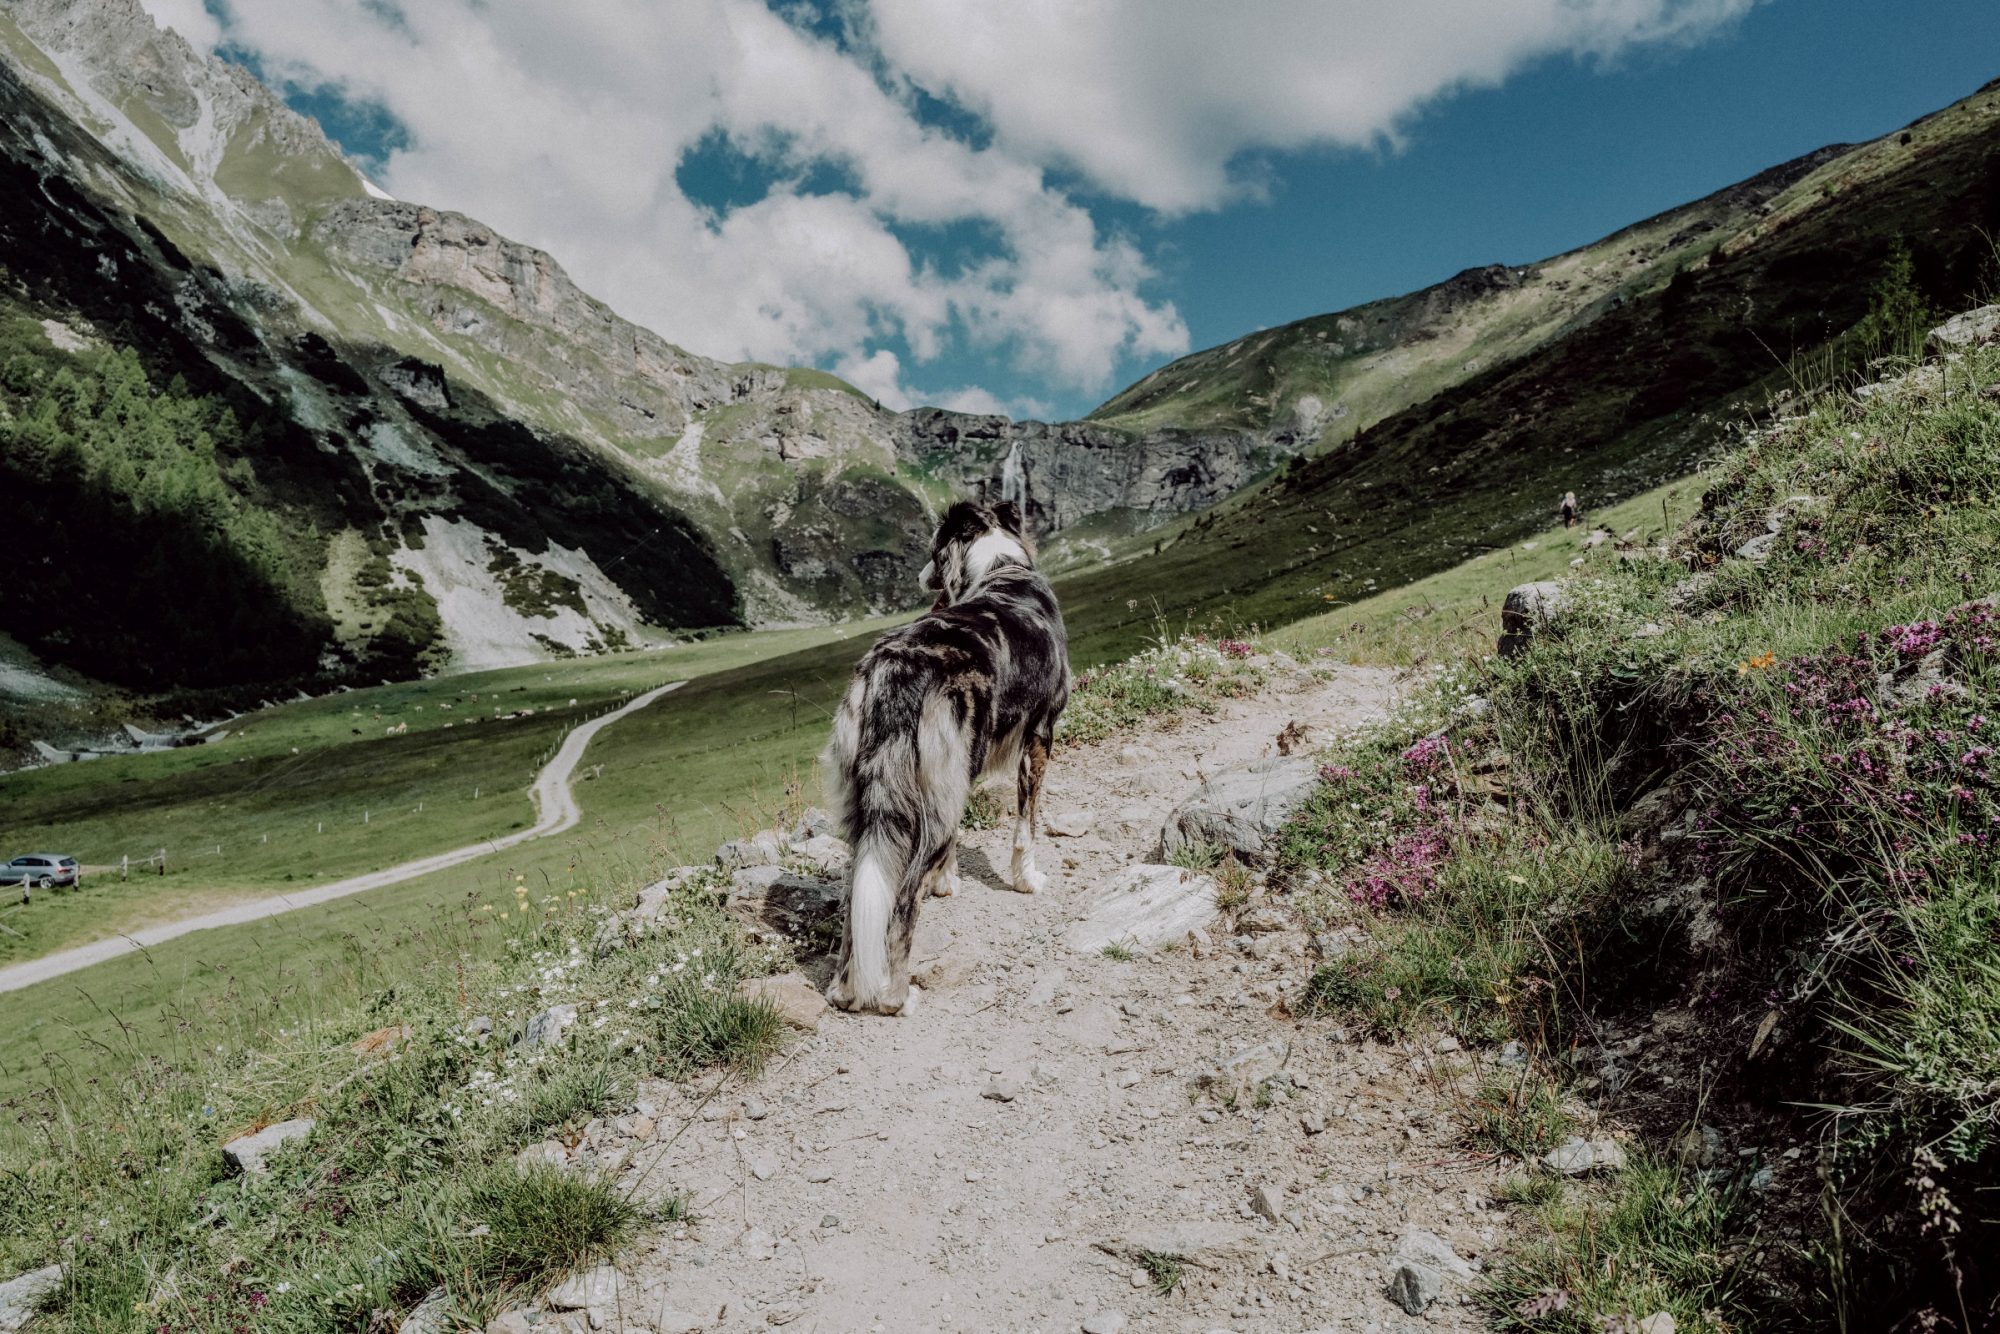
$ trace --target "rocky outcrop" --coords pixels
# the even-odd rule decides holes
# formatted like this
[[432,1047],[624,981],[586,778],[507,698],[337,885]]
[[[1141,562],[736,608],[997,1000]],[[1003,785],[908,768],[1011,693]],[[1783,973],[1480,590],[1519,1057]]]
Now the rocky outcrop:
[[1137,434],[1088,422],[1050,423],[923,409],[904,414],[897,441],[899,455],[952,482],[964,495],[996,501],[1009,498],[1022,502],[1038,533],[1059,531],[1092,516],[1116,511],[1131,514],[1135,527],[1150,527],[1174,515],[1209,508],[1289,454],[1288,446],[1245,433],[1168,430]]

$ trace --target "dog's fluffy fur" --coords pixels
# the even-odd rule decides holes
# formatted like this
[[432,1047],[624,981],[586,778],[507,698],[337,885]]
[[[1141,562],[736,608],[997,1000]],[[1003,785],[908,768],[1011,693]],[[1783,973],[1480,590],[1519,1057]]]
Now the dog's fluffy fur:
[[990,507],[960,501],[945,514],[921,581],[941,599],[928,615],[884,635],[858,664],[822,757],[830,803],[855,853],[843,939],[828,997],[841,1008],[896,1014],[908,998],[910,944],[922,898],[956,888],[956,836],[971,786],[984,776],[1015,771],[1018,800],[1010,878],[1015,889],[1034,893],[1046,883],[1035,865],[1033,839],[1040,790],[1057,721],[1068,700],[1067,637],[1053,591],[1036,568],[1019,509],[1009,501]]

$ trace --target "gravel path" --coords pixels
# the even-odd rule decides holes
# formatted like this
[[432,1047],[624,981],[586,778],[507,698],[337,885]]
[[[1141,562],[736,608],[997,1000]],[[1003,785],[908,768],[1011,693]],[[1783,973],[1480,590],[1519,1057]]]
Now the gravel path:
[[[1043,810],[1049,822],[1089,831],[1042,843],[1050,890],[1029,898],[1004,889],[1006,826],[964,840],[962,892],[926,905],[914,957],[924,991],[912,1013],[896,1020],[832,1013],[761,1079],[687,1088],[648,1083],[641,1139],[605,1143],[639,1194],[687,1193],[695,1214],[621,1259],[616,1309],[595,1312],[603,1327],[637,1330],[984,1331],[1455,1331],[1482,1328],[1458,1279],[1417,1319],[1389,1301],[1390,1258],[1407,1226],[1423,1226],[1469,1261],[1491,1249],[1504,1216],[1491,1209],[1496,1169],[1463,1146],[1443,1063],[1464,1058],[1351,1040],[1327,1020],[1294,1021],[1283,1004],[1314,966],[1306,938],[1279,904],[1255,899],[1240,921],[1264,930],[1125,961],[1067,953],[1060,942],[1086,891],[1134,860],[1154,860],[1161,821],[1204,775],[1268,755],[1288,722],[1306,725],[1312,741],[1382,714],[1394,692],[1389,673],[1344,667],[1330,681],[1284,672],[1264,694],[1177,729],[1060,753],[1051,767]],[[1179,1287],[1162,1294],[1138,1260],[1142,1250],[1182,1256]],[[581,1310],[541,1328],[588,1328]]]
[[410,880],[534,840],[565,832],[579,824],[581,813],[570,782],[588,744],[600,729],[648,706],[685,682],[673,682],[638,695],[618,709],[572,728],[529,790],[538,815],[534,825],[510,834],[309,889],[244,902],[94,942],[0,969],[0,993],[16,990],[197,931],[244,924]]

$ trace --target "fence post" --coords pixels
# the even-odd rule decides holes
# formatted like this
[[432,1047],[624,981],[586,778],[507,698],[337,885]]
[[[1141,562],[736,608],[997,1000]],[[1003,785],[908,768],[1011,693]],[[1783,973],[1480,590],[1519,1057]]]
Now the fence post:
[[129,854],[121,855],[121,881],[129,881]]
[[166,873],[166,855],[164,847],[161,847],[158,852],[159,873],[163,878]]
[[368,824],[370,814],[368,810],[364,809],[364,825]]

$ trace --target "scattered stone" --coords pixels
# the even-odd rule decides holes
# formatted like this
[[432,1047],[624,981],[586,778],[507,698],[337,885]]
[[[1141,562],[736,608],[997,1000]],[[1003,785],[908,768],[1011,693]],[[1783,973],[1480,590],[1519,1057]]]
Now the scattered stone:
[[1085,1319],[1081,1326],[1082,1334],[1121,1334],[1126,1322],[1123,1313],[1115,1310],[1102,1310]]
[[1759,562],[1767,560],[1778,540],[1778,533],[1765,532],[1750,539],[1736,549],[1735,554],[1738,558]]
[[1133,744],[1121,747],[1118,753],[1118,762],[1122,767],[1133,768],[1142,767],[1158,759],[1158,752],[1149,746]]
[[823,1214],[819,1227],[825,1230],[837,1230],[841,1225],[839,1217],[830,1213]]
[[1019,1080],[1008,1076],[996,1076],[988,1082],[982,1094],[983,1098],[1009,1104],[1019,1096],[1021,1089]]
[[1252,935],[1287,931],[1293,923],[1287,913],[1266,902],[1251,908],[1238,917],[1238,927],[1242,932]]
[[641,889],[636,896],[634,907],[627,916],[638,921],[656,920],[667,912],[674,898],[689,880],[704,873],[707,868],[684,866],[670,871],[660,880]]
[[0,1284],[0,1332],[11,1334],[24,1329],[37,1317],[42,1306],[61,1284],[64,1272],[63,1265],[53,1265],[26,1272]]
[[601,1265],[582,1273],[573,1275],[548,1292],[546,1303],[553,1310],[585,1310],[595,1307],[610,1307],[615,1305],[624,1286],[623,1276],[613,1265]]
[[1446,1035],[1436,1040],[1435,1049],[1438,1053],[1453,1053],[1459,1050],[1459,1044],[1456,1038],[1450,1035]]
[[1602,529],[1595,529],[1586,536],[1582,543],[1582,547],[1586,550],[1593,550],[1604,545],[1610,541],[1612,536],[1609,531]]
[[831,1168],[826,1166],[818,1166],[806,1171],[805,1180],[811,1184],[824,1184],[833,1180],[835,1174]]
[[1442,1292],[1444,1278],[1435,1270],[1415,1260],[1406,1260],[1396,1264],[1388,1289],[1388,1295],[1402,1310],[1413,1316],[1422,1314]]
[[1065,934],[1066,947],[1082,955],[1098,955],[1107,945],[1122,944],[1142,951],[1183,940],[1189,932],[1215,920],[1217,882],[1208,874],[1172,866],[1142,863],[1126,867],[1103,886],[1080,897],[1082,916]]
[[1475,1274],[1470,1264],[1458,1255],[1450,1244],[1430,1230],[1415,1226],[1406,1226],[1400,1235],[1392,1258],[1399,1260],[1413,1260],[1421,1263],[1445,1276],[1470,1280]]
[[1690,1129],[1676,1140],[1674,1146],[1675,1155],[1683,1164],[1698,1167],[1711,1167],[1719,1163],[1723,1156],[1723,1141],[1719,1130],[1712,1125],[1702,1124]]
[[529,1312],[517,1309],[500,1314],[486,1325],[484,1334],[534,1334],[535,1326],[529,1319]]
[[1301,1127],[1304,1133],[1309,1136],[1315,1136],[1323,1133],[1326,1129],[1326,1122],[1324,1116],[1316,1111],[1309,1111],[1301,1114],[1300,1121]]
[[541,1166],[561,1168],[568,1162],[568,1149],[558,1141],[546,1140],[524,1148],[515,1155],[516,1169],[527,1170]]
[[286,1143],[304,1138],[313,1132],[317,1121],[309,1118],[298,1118],[272,1124],[252,1134],[233,1139],[223,1146],[224,1161],[234,1170],[242,1173],[262,1175],[268,1171],[266,1157]]
[[1503,656],[1514,656],[1524,650],[1533,636],[1553,624],[1567,606],[1567,597],[1559,581],[1538,581],[1517,586],[1508,592],[1503,603],[1498,651]]
[[1084,837],[1092,830],[1093,823],[1089,813],[1079,810],[1054,813],[1043,820],[1044,831],[1051,836],[1070,838]]
[[744,1234],[740,1244],[745,1256],[753,1260],[766,1261],[776,1258],[779,1245],[778,1239],[762,1227],[754,1227]]
[[1139,1072],[1128,1069],[1122,1069],[1114,1072],[1113,1081],[1119,1089],[1129,1089],[1140,1083],[1142,1078]]
[[1268,1184],[1261,1184],[1252,1188],[1249,1192],[1250,1205],[1253,1212],[1275,1224],[1283,1222],[1283,1193]]
[[1577,1176],[1600,1170],[1611,1171],[1623,1167],[1626,1154],[1616,1141],[1606,1138],[1587,1140],[1577,1137],[1572,1137],[1544,1155],[1544,1163],[1553,1171],[1566,1176]]
[[716,863],[726,870],[773,865],[782,860],[787,850],[783,840],[776,830],[761,830],[747,839],[732,840],[717,848]]
[[1203,843],[1232,850],[1241,861],[1256,866],[1268,860],[1272,840],[1319,786],[1316,762],[1307,756],[1279,756],[1214,775],[1169,817],[1162,832],[1162,844],[1169,854],[1190,844]]
[[1637,1325],[1636,1334],[1676,1334],[1677,1323],[1671,1313],[1660,1311],[1641,1319]]
[[574,1004],[562,1004],[542,1010],[529,1018],[523,1032],[521,1042],[527,1048],[559,1045],[578,1016],[578,1006]]
[[2000,340],[2000,305],[1988,305],[1958,314],[1929,332],[1927,340],[1932,349],[1940,352],[1955,350]]
[[494,1028],[492,1018],[487,1015],[476,1015],[465,1024],[464,1032],[469,1035],[482,1040],[490,1036]]
[[801,973],[791,972],[772,977],[744,979],[737,985],[737,994],[745,998],[766,1000],[775,1008],[787,1024],[804,1031],[816,1031],[829,1008],[824,998]]
[[658,1127],[654,1117],[642,1113],[632,1117],[625,1132],[632,1138],[643,1142],[651,1139]]
[[743,1103],[743,1112],[745,1119],[752,1121],[761,1121],[767,1118],[769,1114],[769,1108],[761,1099],[753,1096],[746,1098]]
[[769,1181],[778,1172],[778,1164],[774,1156],[767,1154],[758,1154],[751,1158],[749,1164],[750,1174],[757,1180],[761,1182]]
[[1516,1040],[1509,1039],[1501,1049],[1496,1059],[1498,1064],[1506,1068],[1523,1068],[1529,1063],[1529,1057],[1524,1047]]

